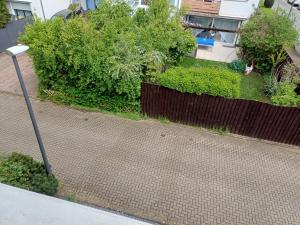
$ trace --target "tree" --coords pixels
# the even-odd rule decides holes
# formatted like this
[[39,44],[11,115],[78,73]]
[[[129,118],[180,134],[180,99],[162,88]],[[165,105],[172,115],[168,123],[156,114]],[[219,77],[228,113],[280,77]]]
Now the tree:
[[7,23],[10,19],[10,16],[6,5],[6,1],[4,0],[0,0],[0,28],[1,28],[5,27]]
[[271,70],[272,66],[272,56],[276,55],[285,46],[293,46],[296,42],[298,35],[298,31],[294,28],[293,23],[288,17],[286,13],[280,10],[272,11],[268,13],[264,13],[259,11],[251,17],[247,23],[241,28],[240,35],[240,42],[241,48],[240,53],[240,57],[249,63],[253,61],[258,69],[262,72],[267,72]]

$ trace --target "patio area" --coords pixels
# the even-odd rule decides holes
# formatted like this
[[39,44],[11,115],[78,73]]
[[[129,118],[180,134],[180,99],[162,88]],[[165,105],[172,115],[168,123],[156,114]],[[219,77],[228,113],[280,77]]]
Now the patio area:
[[201,59],[216,61],[225,62],[229,63],[230,62],[236,59],[237,59],[237,53],[239,49],[238,47],[226,46],[225,47],[224,43],[215,43],[214,47],[199,46],[196,53],[196,58]]

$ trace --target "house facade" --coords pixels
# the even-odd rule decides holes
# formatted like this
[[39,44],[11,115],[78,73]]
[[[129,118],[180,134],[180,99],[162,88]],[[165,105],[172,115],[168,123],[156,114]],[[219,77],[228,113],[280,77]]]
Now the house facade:
[[259,0],[182,0],[182,1],[179,7],[184,7],[187,9],[187,13],[184,19],[186,25],[192,28],[196,36],[205,36],[209,32],[213,37],[216,42],[220,42],[229,46],[235,46],[238,42],[239,36],[238,31],[244,21],[246,21],[255,11],[259,4]]
[[[203,36],[210,32],[213,36],[214,41],[223,43],[229,45],[236,45],[239,38],[238,31],[243,22],[248,19],[258,6],[260,0],[170,0],[171,5],[181,9],[183,7],[188,11],[184,19],[185,24],[193,29],[195,36]],[[42,19],[49,19],[57,12],[67,8],[72,3],[79,3],[84,10],[94,10],[101,0],[7,0],[7,7],[9,10],[10,14],[15,15],[16,19],[20,19],[34,15]],[[147,7],[147,0],[128,0],[128,2],[134,9]]]
[[50,19],[55,13],[64,9],[68,8],[68,7],[72,1],[73,0],[8,0],[6,3],[10,14],[15,16],[17,20],[18,19],[22,19],[28,17],[30,17],[34,15],[42,19]]

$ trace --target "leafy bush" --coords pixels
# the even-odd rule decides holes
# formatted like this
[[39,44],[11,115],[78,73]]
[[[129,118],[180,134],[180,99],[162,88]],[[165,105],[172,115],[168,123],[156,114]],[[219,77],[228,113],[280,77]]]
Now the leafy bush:
[[176,10],[170,17],[170,8],[167,0],[153,0],[147,11],[138,11],[134,16],[132,9],[123,1],[117,1],[103,0],[97,10],[89,12],[87,17],[77,17],[64,21],[60,18],[44,22],[38,21],[34,24],[27,27],[25,33],[20,40],[30,46],[29,54],[33,57],[34,66],[38,76],[40,93],[53,91],[67,97],[67,101],[81,102],[87,106],[95,103],[94,107],[101,105],[101,99],[116,98],[118,103],[124,103],[123,107],[117,108],[124,108],[128,105],[135,105],[140,95],[140,88],[142,80],[155,80],[155,76],[159,73],[166,64],[174,64],[181,59],[183,55],[190,51],[194,45],[194,40],[191,31],[182,29],[180,15]]
[[246,64],[241,60],[235,60],[230,63],[229,64],[229,68],[230,68],[235,71],[241,73],[242,73],[246,70],[245,69]]
[[270,72],[272,65],[272,55],[276,55],[284,46],[290,46],[294,45],[297,39],[298,34],[297,30],[293,26],[293,22],[287,16],[285,12],[278,10],[274,11],[272,10],[268,13],[264,13],[259,11],[248,20],[241,29],[240,36],[240,57],[248,63],[254,61],[258,70],[259,68],[260,72]]
[[274,4],[274,0],[265,0],[264,2],[264,6],[267,8],[272,8],[273,4]]
[[7,8],[6,1],[4,0],[0,0],[0,28],[6,27],[5,26],[10,19],[10,16]]
[[93,93],[84,92],[74,89],[69,88],[69,89],[62,91],[44,90],[40,94],[41,99],[48,99],[55,102],[60,103],[67,105],[77,106],[81,106],[89,108],[98,108],[102,110],[113,112],[139,112],[140,108],[140,103],[138,100],[129,102],[121,96],[107,96],[99,94],[97,96]]
[[177,90],[181,92],[194,93],[200,95],[204,93],[215,96],[221,96],[231,98],[235,98],[240,96],[240,75],[228,69],[214,68],[188,68],[176,67],[168,70],[164,73],[159,76],[158,80],[159,84],[165,87]]
[[271,100],[273,104],[287,106],[300,106],[300,95],[297,95],[295,91],[296,87],[296,85],[295,84],[287,83],[279,83],[275,95],[271,97]]
[[29,190],[49,195],[53,195],[57,192],[58,186],[58,182],[54,175],[47,175],[43,164],[35,161],[29,156],[24,155],[16,153],[14,153],[9,157],[0,163],[0,182]]

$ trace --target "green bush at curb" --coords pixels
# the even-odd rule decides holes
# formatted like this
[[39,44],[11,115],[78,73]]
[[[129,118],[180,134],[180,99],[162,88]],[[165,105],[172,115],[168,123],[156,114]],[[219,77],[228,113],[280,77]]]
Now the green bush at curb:
[[17,153],[13,153],[10,157],[0,163],[0,182],[11,185],[17,187],[26,189],[32,191],[49,195],[55,195],[58,189],[58,181],[54,175],[46,175],[45,168],[43,164],[32,159],[32,157]]

